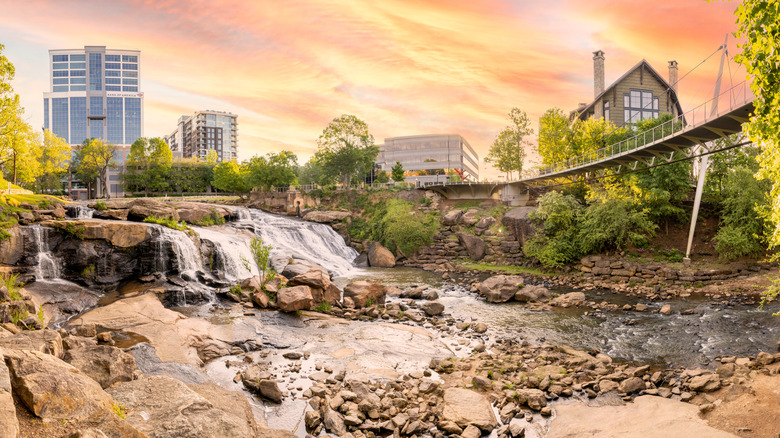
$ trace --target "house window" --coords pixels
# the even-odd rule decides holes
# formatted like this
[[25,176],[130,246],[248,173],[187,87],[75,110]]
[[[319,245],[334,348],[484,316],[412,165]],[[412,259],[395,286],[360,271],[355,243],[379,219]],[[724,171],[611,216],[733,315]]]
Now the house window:
[[610,119],[610,102],[606,99],[603,103],[603,114],[604,120],[609,121]]
[[631,89],[630,93],[624,94],[624,122],[627,124],[633,124],[644,119],[653,119],[659,117],[659,98],[653,96],[653,92],[648,90],[639,90]]

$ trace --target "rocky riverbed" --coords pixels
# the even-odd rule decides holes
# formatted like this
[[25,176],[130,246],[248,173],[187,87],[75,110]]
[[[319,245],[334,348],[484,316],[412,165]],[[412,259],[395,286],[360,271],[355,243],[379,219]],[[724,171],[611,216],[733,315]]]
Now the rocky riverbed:
[[[763,423],[778,412],[780,355],[776,354],[777,326],[773,319],[760,320],[765,327],[749,325],[751,314],[736,289],[721,285],[728,296],[654,290],[653,294],[612,294],[594,286],[573,290],[565,280],[466,275],[449,279],[412,269],[356,269],[350,266],[355,251],[334,240],[331,229],[228,207],[158,205],[145,201],[111,205],[100,220],[65,221],[42,226],[63,231],[23,232],[13,244],[24,251],[14,264],[30,282],[22,295],[32,315],[42,308],[44,318],[29,319],[51,328],[27,331],[7,322],[0,329],[0,417],[5,427],[0,436],[299,436],[329,434],[356,438],[378,436],[461,437],[604,436],[774,436],[778,431]],[[256,267],[243,264],[252,235],[274,245],[273,262],[283,276],[261,288]],[[159,226],[114,220],[147,217],[154,213],[199,222],[213,215],[234,220],[225,225],[193,228],[193,234],[161,230]],[[672,355],[652,346],[666,335]]]

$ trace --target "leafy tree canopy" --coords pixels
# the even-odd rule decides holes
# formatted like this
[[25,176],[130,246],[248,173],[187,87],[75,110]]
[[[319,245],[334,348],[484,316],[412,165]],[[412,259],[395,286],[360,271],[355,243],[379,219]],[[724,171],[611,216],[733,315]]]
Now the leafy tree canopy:
[[98,139],[85,139],[80,147],[76,149],[74,156],[74,170],[76,174],[82,181],[89,182],[99,179],[102,185],[105,199],[110,197],[107,183],[108,171],[109,167],[117,165],[114,159],[114,154],[117,148],[114,144]]
[[214,178],[212,183],[215,188],[226,192],[230,192],[242,197],[252,189],[251,185],[249,181],[249,171],[246,166],[237,164],[235,161],[220,162],[214,169]]
[[288,186],[296,183],[297,179],[296,173],[297,167],[297,157],[294,153],[287,151],[282,151],[278,153],[270,153],[265,156],[253,156],[246,164],[249,174],[249,181],[252,186],[262,188],[266,190],[274,186]]
[[529,118],[525,112],[517,108],[512,108],[509,114],[511,124],[503,129],[495,139],[484,161],[492,164],[499,170],[508,174],[509,179],[512,179],[515,171],[519,176],[522,171],[524,156],[525,158],[525,147],[530,144],[526,139],[527,136],[533,135],[534,131],[531,127]]
[[362,120],[353,115],[345,115],[336,118],[324,129],[317,142],[319,148],[315,155],[316,160],[321,164],[324,175],[334,177],[349,187],[353,179],[359,178],[369,172],[374,165],[380,149],[374,143],[374,137],[370,134],[367,124]]
[[405,178],[405,172],[402,164],[398,161],[396,161],[395,165],[392,166],[391,171],[391,175],[393,180],[397,182],[403,182]]

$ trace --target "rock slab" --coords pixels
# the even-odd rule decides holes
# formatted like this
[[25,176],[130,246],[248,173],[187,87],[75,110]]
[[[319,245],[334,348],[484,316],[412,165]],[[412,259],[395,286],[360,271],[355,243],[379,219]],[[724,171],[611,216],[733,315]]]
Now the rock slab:
[[444,393],[444,402],[442,417],[444,421],[449,421],[453,422],[463,429],[472,425],[487,433],[496,427],[497,422],[491,406],[488,400],[482,395],[478,393],[467,389],[459,388],[447,388]]

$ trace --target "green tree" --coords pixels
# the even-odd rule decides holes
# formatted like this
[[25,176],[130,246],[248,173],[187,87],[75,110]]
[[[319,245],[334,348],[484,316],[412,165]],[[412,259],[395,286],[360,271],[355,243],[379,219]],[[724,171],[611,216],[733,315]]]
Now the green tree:
[[756,167],[742,166],[736,166],[724,179],[723,195],[720,227],[714,239],[716,243],[716,248],[721,259],[735,259],[741,256],[759,256],[765,249],[764,243],[767,229],[764,212],[769,205],[769,198],[770,182],[766,180],[759,181],[755,177]]
[[398,161],[396,161],[395,165],[392,166],[391,171],[391,175],[393,180],[397,182],[401,182],[405,180],[405,172],[402,164]]
[[297,167],[296,173],[299,184],[306,185],[318,184],[323,185],[333,184],[333,180],[330,176],[326,175],[320,162],[314,157],[313,157],[302,166]]
[[116,165],[114,158],[114,154],[117,148],[114,144],[98,139],[86,139],[81,146],[76,149],[74,156],[74,170],[77,177],[91,186],[92,181],[98,178],[103,189],[104,198],[110,198],[107,182],[109,168]]
[[374,165],[380,149],[374,143],[374,137],[370,134],[367,124],[355,116],[346,114],[334,119],[323,131],[317,141],[318,147],[315,157],[321,165],[325,174],[336,178],[349,188],[352,181],[367,174]]
[[569,144],[571,132],[569,126],[569,119],[561,109],[557,108],[551,108],[546,111],[539,121],[538,148],[538,152],[542,159],[543,166],[549,166],[557,162],[564,161],[570,157]]
[[173,160],[168,178],[168,184],[174,190],[182,194],[185,192],[195,193],[199,193],[208,191],[213,177],[213,167],[207,163],[196,158]]
[[389,183],[390,179],[389,173],[381,169],[376,171],[376,179],[375,179],[377,183],[384,184]]
[[69,144],[63,139],[57,136],[48,130],[44,130],[41,144],[40,167],[40,173],[36,179],[34,186],[35,190],[40,193],[55,193],[62,189],[62,180],[67,172],[71,156],[71,149]]
[[771,181],[772,185],[770,197],[772,201],[769,217],[773,227],[769,240],[770,247],[780,246],[780,67],[780,49],[780,0],[743,0],[736,9],[738,29],[736,36],[744,41],[739,45],[743,52],[735,57],[736,61],[744,65],[748,74],[752,78],[751,89],[755,96],[754,107],[750,120],[744,127],[751,140],[762,148],[758,159],[761,169],[758,175]]
[[166,142],[161,137],[152,138],[140,137],[132,144],[130,150],[122,177],[125,189],[133,192],[142,191],[147,195],[150,191],[159,192],[167,190],[169,186],[168,181],[172,163],[172,152]]
[[[692,160],[683,160],[674,163],[655,167],[625,175],[623,180],[633,191],[639,206],[647,210],[650,218],[657,224],[663,223],[667,234],[670,222],[680,219],[685,215],[686,211],[682,206],[683,201],[687,199],[692,187]],[[678,152],[671,156],[673,160],[684,158]]]
[[248,193],[252,188],[249,179],[249,172],[246,166],[240,165],[233,161],[226,161],[218,164],[214,169],[214,177],[212,185],[219,190],[236,194],[243,199],[244,195]]
[[287,151],[282,151],[279,153],[270,153],[265,156],[254,156],[245,164],[249,173],[249,181],[252,187],[259,188],[267,190],[275,186],[288,186],[296,183],[297,178],[296,171],[298,167],[297,162],[297,157],[294,153]]
[[508,179],[513,179],[514,172],[518,172],[518,177],[522,171],[523,162],[525,155],[525,147],[531,144],[525,139],[534,133],[529,120],[525,112],[517,108],[513,108],[508,115],[511,121],[510,125],[504,128],[498,135],[494,141],[485,159],[486,162],[490,163],[499,170],[508,174]]

